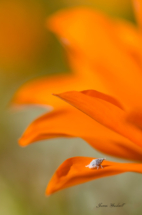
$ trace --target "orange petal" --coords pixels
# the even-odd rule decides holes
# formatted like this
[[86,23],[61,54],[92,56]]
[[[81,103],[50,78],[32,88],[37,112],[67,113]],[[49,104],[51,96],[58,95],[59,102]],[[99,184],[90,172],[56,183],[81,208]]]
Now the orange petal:
[[106,94],[99,92],[95,90],[85,90],[81,92],[83,93],[83,94],[91,96],[97,98],[104,100],[111,103],[120,108],[123,110],[124,109],[121,103],[114,98]]
[[108,102],[102,99],[99,99],[92,96],[85,95],[83,92],[82,92],[73,91],[64,93],[56,95],[78,109],[85,113],[98,122],[112,130],[122,135],[140,146],[142,146],[142,134],[140,130],[135,128],[132,124],[132,126],[126,122],[126,112],[116,106],[108,101]]
[[53,90],[56,89],[57,91],[60,89],[61,89],[60,93],[64,89],[68,88],[67,87],[67,85],[72,85],[73,80],[74,81],[77,81],[75,77],[74,76],[69,74],[70,75],[64,75],[49,77],[50,78],[45,77],[40,79],[34,80],[22,86],[16,93],[12,101],[12,106],[13,104],[16,105],[34,104],[45,105],[49,105],[58,106],[59,104],[62,105],[63,103],[58,102],[56,98],[55,100],[52,95]]
[[[133,57],[129,55],[120,39],[115,30],[115,22],[113,22],[107,17],[93,10],[85,8],[75,8],[61,11],[52,16],[48,21],[48,26],[50,30],[54,32],[66,47],[68,50],[69,55],[70,63],[73,64],[73,68],[78,67],[77,70],[81,70],[84,65],[88,62],[88,67],[93,73],[97,74],[96,78],[100,78],[104,84],[112,93],[111,95],[116,96],[124,102],[128,104],[134,105],[136,102],[140,102],[139,97],[142,96],[141,85],[142,76],[141,69],[135,61]],[[71,52],[74,57],[71,58]],[[87,68],[87,65],[84,66]]]
[[85,77],[78,76],[74,74],[70,74],[58,75],[50,77],[46,77],[32,81],[22,86],[16,93],[12,101],[12,105],[27,105],[31,104],[46,105],[52,106],[55,108],[65,106],[67,106],[66,102],[60,101],[51,94],[55,91],[59,93],[68,90],[76,89],[77,90],[84,90],[82,89],[87,88],[91,85],[95,84],[90,82],[93,82],[92,77],[89,76],[89,73],[87,78]]
[[33,142],[40,140],[53,138],[60,137],[79,137],[83,139],[89,143],[92,147],[99,151],[109,155],[132,160],[138,161],[142,161],[142,147],[140,147],[135,144],[124,137],[113,131],[103,126],[77,109],[70,107],[63,110],[54,111],[50,113],[44,115],[35,120],[26,130],[19,141],[20,146],[25,146]]
[[106,92],[106,88],[103,85],[103,83],[97,81],[94,76],[92,76],[89,70],[87,74],[82,72],[82,74],[71,73],[53,76],[51,77],[46,77],[31,81],[26,84],[23,85],[15,94],[11,102],[11,105],[15,106],[20,105],[29,105],[33,104],[42,105],[46,105],[51,106],[55,108],[59,108],[67,106],[66,102],[60,101],[51,94],[56,91],[56,92],[60,93],[65,91],[74,89],[75,90],[81,90],[86,89],[91,87],[93,88],[95,87],[100,90]]
[[142,173],[142,164],[130,163],[119,163],[107,161],[105,159],[102,164],[103,168],[96,169],[90,169],[86,167],[85,166],[89,164],[95,158],[85,157],[74,157],[68,159],[61,164],[54,174],[50,181],[46,190],[46,194],[49,195],[60,190],[83,183],[96,179],[103,177],[115,175],[126,172],[133,172]]

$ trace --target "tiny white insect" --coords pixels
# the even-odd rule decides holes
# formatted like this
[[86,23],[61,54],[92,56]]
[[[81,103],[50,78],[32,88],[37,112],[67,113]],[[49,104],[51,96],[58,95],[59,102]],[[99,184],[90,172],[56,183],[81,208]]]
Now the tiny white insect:
[[91,161],[89,165],[88,165],[84,167],[89,167],[90,169],[97,168],[98,170],[99,167],[103,168],[101,164],[102,164],[102,162],[106,159],[104,158],[97,158],[99,159],[95,159]]

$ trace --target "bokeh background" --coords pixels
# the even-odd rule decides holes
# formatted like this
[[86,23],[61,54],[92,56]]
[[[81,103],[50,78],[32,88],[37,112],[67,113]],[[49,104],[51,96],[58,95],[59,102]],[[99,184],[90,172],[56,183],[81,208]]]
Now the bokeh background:
[[[44,141],[36,143],[22,149],[18,144],[18,139],[29,123],[48,110],[37,107],[33,107],[17,110],[11,109],[9,105],[13,95],[18,88],[27,81],[39,77],[47,75],[50,76],[57,73],[69,72],[70,68],[66,61],[66,57],[62,48],[55,36],[48,31],[45,26],[46,17],[60,9],[76,6],[88,6],[103,11],[113,17],[125,19],[135,22],[130,0],[33,0],[0,0],[0,215],[46,215],[63,214],[74,215],[115,214],[139,214],[142,209],[141,201],[142,197],[141,175],[133,173],[127,173],[97,180],[61,191],[49,197],[45,197],[45,191],[47,184],[55,170],[65,159],[75,156],[84,156],[105,157],[110,160],[123,162],[122,161],[102,154],[94,150],[84,141],[78,138],[60,138],[48,141]],[[114,203],[126,203],[123,208],[103,208],[95,209],[99,203],[107,204]]]

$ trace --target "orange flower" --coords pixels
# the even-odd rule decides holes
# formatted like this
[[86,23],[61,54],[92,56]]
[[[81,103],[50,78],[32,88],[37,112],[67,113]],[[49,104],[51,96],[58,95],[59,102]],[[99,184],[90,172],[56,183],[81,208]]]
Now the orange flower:
[[[48,21],[48,26],[65,46],[69,62],[74,72],[66,77],[62,76],[38,80],[28,84],[20,89],[15,96],[13,103],[18,104],[44,104],[53,106],[55,110],[40,117],[31,124],[24,133],[19,142],[21,146],[25,146],[35,141],[58,137],[81,137],[96,149],[106,154],[131,160],[138,161],[142,161],[142,134],[141,130],[142,126],[142,109],[141,95],[142,97],[141,82],[142,78],[141,67],[142,54],[141,49],[141,31],[131,24],[126,22],[118,21],[113,21],[101,14],[90,9],[82,8],[76,8],[59,12],[51,17]],[[62,189],[94,179],[130,171],[141,173],[142,164],[122,163],[118,163],[106,161],[103,162],[103,169],[90,169],[85,167],[95,158],[77,157],[66,160],[57,170],[48,185],[46,193],[50,194]],[[54,91],[56,95],[74,107],[72,107],[64,102],[60,102],[57,98],[49,94]],[[94,90],[61,92],[71,90],[83,90],[89,88]],[[139,12],[138,18],[141,25],[141,17]]]

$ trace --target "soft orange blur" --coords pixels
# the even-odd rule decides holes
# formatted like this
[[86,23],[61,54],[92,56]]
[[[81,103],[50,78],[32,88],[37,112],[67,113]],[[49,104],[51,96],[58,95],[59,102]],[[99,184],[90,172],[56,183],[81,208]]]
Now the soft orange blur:
[[0,2],[0,67],[5,69],[13,67],[13,66],[22,65],[30,61],[34,60],[40,51],[43,46],[45,39],[44,28],[43,11],[42,6],[38,4],[30,2],[24,2],[16,0],[8,0]]

